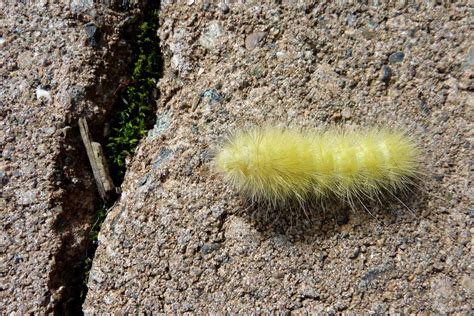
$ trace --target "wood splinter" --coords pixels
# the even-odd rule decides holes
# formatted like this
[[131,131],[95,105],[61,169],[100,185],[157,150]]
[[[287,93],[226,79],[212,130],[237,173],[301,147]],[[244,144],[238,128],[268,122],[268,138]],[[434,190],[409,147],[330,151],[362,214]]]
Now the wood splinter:
[[87,122],[85,118],[79,118],[78,122],[80,130],[81,137],[85,146],[87,154],[93,173],[100,196],[105,201],[108,199],[109,193],[115,189],[112,178],[111,179],[105,156],[102,149],[101,145],[97,142],[93,142],[88,126]]

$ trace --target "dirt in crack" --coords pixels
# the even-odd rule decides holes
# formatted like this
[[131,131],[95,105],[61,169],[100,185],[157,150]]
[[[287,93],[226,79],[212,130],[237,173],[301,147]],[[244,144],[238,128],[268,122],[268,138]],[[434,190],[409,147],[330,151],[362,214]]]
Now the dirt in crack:
[[[116,186],[121,186],[126,170],[126,159],[134,154],[139,141],[153,126],[155,119],[155,102],[158,92],[156,87],[157,81],[162,75],[162,61],[157,32],[159,20],[158,14],[159,6],[159,4],[152,4],[145,14],[143,21],[138,27],[136,35],[136,56],[132,74],[129,80],[122,81],[113,94],[118,98],[113,110],[114,115],[110,120],[110,133],[105,141],[105,152],[108,162],[111,176]],[[86,257],[82,265],[82,281],[80,293],[80,297],[82,304],[86,297],[89,274],[98,244],[98,236],[100,228],[106,217],[108,211],[119,196],[115,196],[104,202],[96,213],[89,234],[89,244]]]

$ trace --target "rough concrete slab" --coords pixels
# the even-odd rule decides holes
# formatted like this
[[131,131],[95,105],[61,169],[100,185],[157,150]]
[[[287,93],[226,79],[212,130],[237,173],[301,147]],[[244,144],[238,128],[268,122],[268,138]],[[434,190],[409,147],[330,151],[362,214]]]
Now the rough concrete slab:
[[[472,305],[472,164],[470,156],[472,144],[473,75],[471,9],[464,5],[431,5],[424,2],[386,6],[341,4],[298,5],[285,2],[281,5],[261,5],[254,1],[222,4],[193,1],[167,1],[162,4],[160,33],[166,66],[165,74],[159,85],[161,93],[156,126],[141,143],[126,175],[121,199],[109,214],[100,235],[100,242],[89,281],[89,290],[84,309],[87,314],[103,312],[253,312],[306,312],[439,313],[468,313]],[[395,199],[368,204],[369,213],[360,206],[353,212],[346,206],[332,206],[324,213],[317,204],[305,213],[297,209],[275,210],[250,205],[226,186],[212,168],[211,158],[215,149],[228,133],[245,126],[269,122],[298,127],[390,125],[404,128],[414,134],[424,149],[422,188],[403,199],[410,210]]]
[[72,293],[80,280],[79,270],[86,251],[88,230],[97,205],[97,193],[88,162],[79,136],[77,118],[84,115],[94,127],[102,123],[113,102],[112,94],[117,84],[117,75],[130,61],[127,43],[121,41],[120,35],[130,22],[134,10],[121,8],[114,2],[99,4],[88,1],[6,1],[0,2],[0,146],[1,150],[0,163],[0,221],[2,226],[0,241],[0,314],[15,313],[19,314],[52,312],[61,313],[77,307],[78,293]]

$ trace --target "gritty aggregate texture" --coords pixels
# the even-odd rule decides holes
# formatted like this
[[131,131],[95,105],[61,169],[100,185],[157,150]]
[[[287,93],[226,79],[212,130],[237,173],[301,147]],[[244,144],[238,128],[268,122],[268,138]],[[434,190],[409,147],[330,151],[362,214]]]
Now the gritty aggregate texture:
[[[55,312],[60,313],[70,308],[72,304],[71,281],[77,285],[78,269],[84,257],[88,231],[96,205],[97,194],[92,174],[80,139],[76,121],[79,115],[85,116],[93,126],[94,120],[101,120],[110,104],[110,97],[113,92],[112,84],[101,69],[110,68],[106,63],[111,60],[111,47],[117,46],[119,30],[123,29],[127,14],[115,11],[112,4],[108,7],[94,5],[92,1],[68,1],[64,3],[45,1],[7,1],[0,2],[0,208],[0,314],[18,314]],[[110,73],[123,68],[120,63],[116,63]],[[129,61],[123,57],[124,66]]]
[[[227,3],[225,8],[210,1],[163,1],[160,34],[165,62],[165,75],[158,85],[161,91],[155,127],[141,143],[126,175],[121,199],[110,212],[100,234],[100,243],[91,273],[84,311],[89,314],[104,312],[267,312],[325,312],[331,314],[343,311],[381,313],[468,313],[473,305],[472,252],[472,165],[470,156],[473,138],[473,52],[472,9],[462,4],[451,5],[405,4],[386,6],[320,4],[315,6],[269,5]],[[225,185],[211,164],[213,153],[229,132],[243,127],[270,122],[296,127],[359,126],[387,125],[401,127],[414,135],[424,149],[422,188],[402,198],[409,209],[395,199],[367,203],[368,213],[360,204],[353,210],[344,205],[310,206],[304,212],[297,208],[273,210],[261,205],[251,205]]]

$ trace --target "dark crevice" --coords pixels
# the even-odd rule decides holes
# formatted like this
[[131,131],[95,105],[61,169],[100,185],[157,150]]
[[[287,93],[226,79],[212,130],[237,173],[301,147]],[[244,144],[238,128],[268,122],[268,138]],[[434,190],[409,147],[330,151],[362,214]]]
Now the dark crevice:
[[51,180],[57,185],[61,186],[60,194],[61,198],[50,206],[59,213],[52,227],[61,240],[61,242],[53,259],[53,265],[48,277],[49,301],[44,304],[49,308],[48,312],[56,314],[63,314],[67,312],[75,314],[80,311],[80,301],[75,293],[77,293],[83,256],[82,250],[87,246],[88,240],[84,233],[93,217],[98,203],[98,195],[92,175],[87,167],[89,162],[87,156],[82,148],[82,142],[77,129],[69,129],[62,143],[61,154],[56,160],[54,173]]
[[[158,28],[158,18],[159,2],[153,2],[148,5],[146,12],[135,28],[133,35],[134,51],[133,66],[127,79],[121,80],[115,89],[113,95],[116,100],[107,123],[109,134],[97,138],[101,143],[108,161],[110,173],[115,185],[119,188],[123,181],[126,169],[126,159],[134,154],[139,141],[153,126],[155,119],[156,104],[155,100],[157,96],[156,84],[162,73],[162,63],[157,32]],[[89,274],[98,244],[98,236],[100,228],[106,217],[108,211],[121,195],[115,194],[101,204],[93,218],[91,229],[89,230],[87,251],[85,257],[82,261],[81,278],[79,296],[83,304],[87,294],[87,285]]]
[[[149,1],[142,14],[130,15],[128,21],[120,31],[120,37],[123,41],[117,41],[116,47],[111,47],[97,68],[96,79],[102,78],[98,84],[77,92],[77,102],[93,103],[106,110],[103,115],[93,116],[86,113],[82,113],[87,119],[93,140],[101,143],[109,162],[109,167],[115,186],[120,187],[125,173],[125,158],[133,154],[140,138],[153,126],[154,121],[156,90],[156,82],[161,76],[162,63],[157,34],[159,1]],[[78,114],[68,117],[70,127],[64,129],[64,136],[58,157],[55,162],[55,169],[51,181],[59,188],[50,208],[59,210],[53,227],[61,242],[52,259],[52,269],[48,276],[49,293],[42,304],[49,313],[58,314],[83,315],[82,306],[87,293],[87,280],[97,246],[97,237],[108,210],[120,195],[114,193],[106,202],[100,199],[77,124]],[[105,126],[110,126],[110,135],[104,135]],[[111,33],[112,29],[104,27],[100,32]],[[154,57],[149,58],[151,51]]]

